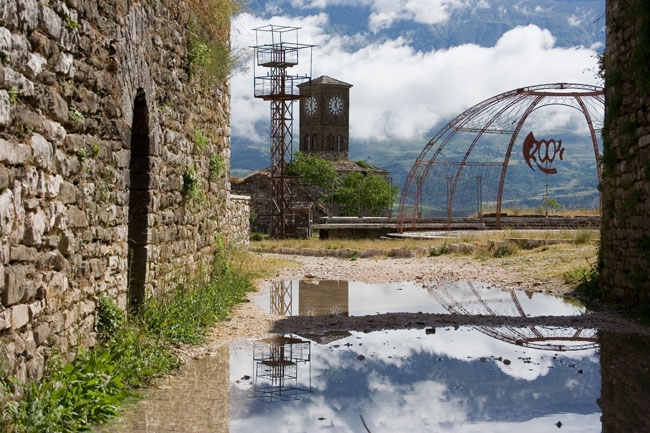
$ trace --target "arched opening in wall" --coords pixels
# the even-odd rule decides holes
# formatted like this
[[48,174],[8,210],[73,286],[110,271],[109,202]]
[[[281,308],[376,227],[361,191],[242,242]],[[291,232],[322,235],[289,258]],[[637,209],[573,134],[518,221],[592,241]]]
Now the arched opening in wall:
[[306,134],[304,140],[305,144],[303,148],[305,149],[303,150],[307,152],[311,151],[311,147],[310,136],[309,134]]
[[145,298],[145,288],[147,260],[148,216],[151,202],[150,187],[150,173],[151,165],[149,148],[150,144],[148,121],[148,113],[145,94],[143,90],[139,88],[134,103],[130,150],[130,166],[128,229],[128,301],[130,310],[138,310]]

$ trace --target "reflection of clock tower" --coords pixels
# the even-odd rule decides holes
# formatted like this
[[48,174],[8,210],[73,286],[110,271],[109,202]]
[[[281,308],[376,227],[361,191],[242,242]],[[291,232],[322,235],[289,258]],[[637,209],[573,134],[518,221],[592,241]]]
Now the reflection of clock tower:
[[301,95],[309,95],[300,99],[300,151],[304,153],[312,153],[328,159],[347,159],[349,152],[349,90],[353,85],[326,76],[322,76],[309,82],[299,85]]

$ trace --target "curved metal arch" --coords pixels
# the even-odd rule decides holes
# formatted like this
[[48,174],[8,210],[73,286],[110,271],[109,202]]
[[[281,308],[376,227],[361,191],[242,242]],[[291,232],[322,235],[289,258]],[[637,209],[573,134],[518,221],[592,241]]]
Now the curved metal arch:
[[535,98],[519,121],[515,130],[511,137],[509,145],[505,155],[499,184],[497,196],[496,223],[496,227],[499,231],[501,228],[501,211],[503,187],[505,182],[505,178],[507,169],[514,144],[525,121],[536,106],[542,101],[545,96],[540,95],[535,97]]
[[[430,140],[420,154],[418,158],[410,171],[402,191],[400,199],[399,218],[398,230],[403,230],[403,213],[405,209],[407,193],[410,187],[412,177],[417,176],[417,181],[415,199],[413,205],[413,210],[412,223],[415,228],[418,212],[418,204],[422,186],[424,181],[427,177],[431,167],[442,150],[453,136],[474,117],[488,107],[521,93],[519,89],[506,92],[487,99],[472,107],[462,113],[447,124]],[[425,163],[424,158],[438,141],[447,134],[450,130],[452,131],[436,149],[433,155],[426,163],[424,167],[424,171],[418,177],[417,172],[421,164]]]
[[513,101],[506,105],[495,114],[485,126],[476,136],[470,145],[463,158],[455,177],[453,185],[451,189],[447,211],[449,224],[451,222],[452,214],[452,209],[455,192],[462,170],[475,146],[480,138],[496,119],[501,116],[504,112],[520,102],[527,97],[525,96],[521,96],[518,98],[514,98]]
[[[604,89],[600,86],[572,83],[556,83],[530,86],[508,91],[487,99],[466,110],[443,127],[427,144],[420,153],[410,171],[401,193],[399,212],[399,229],[403,230],[405,220],[410,220],[414,227],[417,223],[418,213],[423,186],[429,174],[431,168],[442,151],[458,131],[464,131],[468,124],[492,106],[497,106],[496,114],[502,114],[528,97],[533,97],[534,101],[525,111],[512,134],[504,160],[498,189],[497,212],[497,226],[500,227],[502,196],[507,168],[514,144],[526,119],[534,110],[548,106],[556,105],[560,106],[564,105],[582,112],[588,124],[597,160],[599,156],[598,145],[593,120],[590,113],[593,107],[588,107],[583,98],[587,97],[597,101],[597,103],[604,104]],[[460,174],[479,138],[485,133],[498,117],[490,112],[490,121],[479,129],[475,125],[465,131],[478,133],[460,165],[454,181],[454,186],[450,190],[448,202],[448,220]],[[571,98],[576,100],[579,106],[555,102],[539,106],[546,97],[553,98]],[[516,103],[507,103],[506,108],[498,107],[498,103],[518,95],[521,96]],[[409,217],[406,207],[410,198],[414,198],[412,205],[412,212]],[[598,179],[601,179],[600,169],[598,165]],[[432,156],[428,156],[433,149],[435,149]],[[511,133],[505,130],[498,133]],[[439,142],[444,137],[443,142]]]

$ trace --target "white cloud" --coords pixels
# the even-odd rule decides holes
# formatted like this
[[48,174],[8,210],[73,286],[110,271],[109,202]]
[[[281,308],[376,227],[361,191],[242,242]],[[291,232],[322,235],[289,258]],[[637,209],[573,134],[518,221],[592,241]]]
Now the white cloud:
[[[513,29],[505,33],[492,48],[469,44],[442,50],[419,51],[410,46],[408,40],[400,38],[394,40],[370,41],[362,34],[348,36],[327,34],[328,16],[322,13],[301,18],[274,17],[265,20],[246,14],[239,15],[233,22],[233,45],[241,47],[254,44],[254,34],[249,29],[271,22],[281,24],[302,26],[299,41],[318,44],[313,53],[313,76],[327,75],[351,83],[350,132],[352,140],[423,140],[440,121],[448,121],[466,109],[487,98],[518,87],[553,82],[569,82],[598,84],[592,72],[596,67],[596,51],[584,47],[566,48],[556,47],[554,38],[550,32],[533,25]],[[232,80],[232,134],[257,143],[268,142],[267,130],[259,127],[268,124],[269,104],[253,97],[252,66],[247,73],[235,76]],[[300,61],[308,68],[307,56],[302,56]],[[291,73],[305,73],[302,69]]]
[[378,0],[372,3],[372,12],[369,18],[369,27],[371,31],[376,32],[384,28],[390,27],[394,22],[402,20],[411,20],[419,23],[432,25],[447,21],[452,10],[456,8],[467,7],[470,3],[461,0]]
[[582,24],[582,20],[580,19],[575,15],[571,15],[571,16],[567,18],[569,25],[574,26],[579,26]]

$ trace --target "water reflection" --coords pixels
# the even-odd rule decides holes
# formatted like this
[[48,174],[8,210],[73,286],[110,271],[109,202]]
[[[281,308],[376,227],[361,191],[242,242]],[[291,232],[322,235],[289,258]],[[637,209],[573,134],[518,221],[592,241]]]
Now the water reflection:
[[[509,293],[509,299],[505,296],[494,296],[486,290],[479,290],[476,284],[469,281],[465,283],[473,295],[468,296],[464,291],[458,289],[458,284],[450,283],[427,284],[427,289],[450,314],[525,317],[532,315],[526,311],[535,311],[537,316],[549,311],[558,311],[552,308],[540,308],[541,304],[557,297],[543,296],[537,296],[533,303],[534,292],[510,290],[504,292]],[[597,348],[597,331],[592,329],[579,329],[531,325],[527,327],[516,327],[508,326],[497,328],[484,326],[474,328],[485,334],[508,343],[542,350],[561,351],[573,351]],[[584,312],[583,308],[579,308],[578,312]],[[564,307],[561,311],[568,311]],[[520,299],[522,295],[526,296]]]
[[[311,372],[310,368],[311,354],[311,342],[292,336],[276,336],[253,342],[253,360],[255,365],[254,376],[254,397],[266,402],[281,401],[296,399],[302,392],[311,392]],[[299,387],[299,370],[302,365],[308,368],[309,387]]]
[[276,431],[291,432],[318,431],[364,432],[360,414],[371,431],[489,431],[547,431],[556,429],[556,423],[561,422],[562,431],[600,431],[600,410],[596,402],[600,394],[599,352],[594,349],[564,353],[545,352],[509,344],[489,337],[471,328],[445,328],[428,335],[422,330],[381,331],[365,334],[353,332],[348,336],[326,344],[312,344],[311,383],[298,377],[298,385],[313,387],[313,393],[302,395],[300,399],[276,404],[266,404],[256,399],[249,385],[235,382],[237,378],[250,374],[254,342],[240,342],[232,345],[230,352],[231,377],[230,432]]
[[530,291],[514,290],[506,290],[487,283],[466,281],[462,282],[448,282],[436,284],[411,282],[391,283],[368,283],[328,280],[308,280],[306,281],[281,281],[275,282],[259,296],[255,297],[254,301],[267,311],[278,315],[295,316],[355,316],[401,312],[414,313],[419,312],[441,314],[486,314],[507,316],[578,315],[586,313],[584,307],[567,303],[563,298]]
[[[372,432],[422,431],[451,432],[601,432],[650,432],[650,420],[647,416],[647,402],[650,398],[650,339],[646,336],[599,332],[600,348],[566,352],[550,352],[506,343],[471,328],[438,328],[434,334],[421,330],[382,331],[365,334],[359,332],[291,336],[273,341],[240,341],[222,349],[215,355],[190,362],[174,377],[150,391],[150,398],[136,403],[126,411],[123,418],[95,430],[101,432],[302,432],[309,431],[364,432],[361,415]],[[300,369],[293,384],[298,388],[313,391],[298,394],[298,399],[256,399],[255,359],[292,359]],[[293,340],[303,348],[285,346]]]
[[600,401],[603,417],[602,421],[603,433],[636,432],[650,432],[650,417],[648,417],[648,401],[650,401],[650,367],[648,363],[650,359],[650,337],[629,334],[606,332],[600,332],[601,354],[602,394]]

